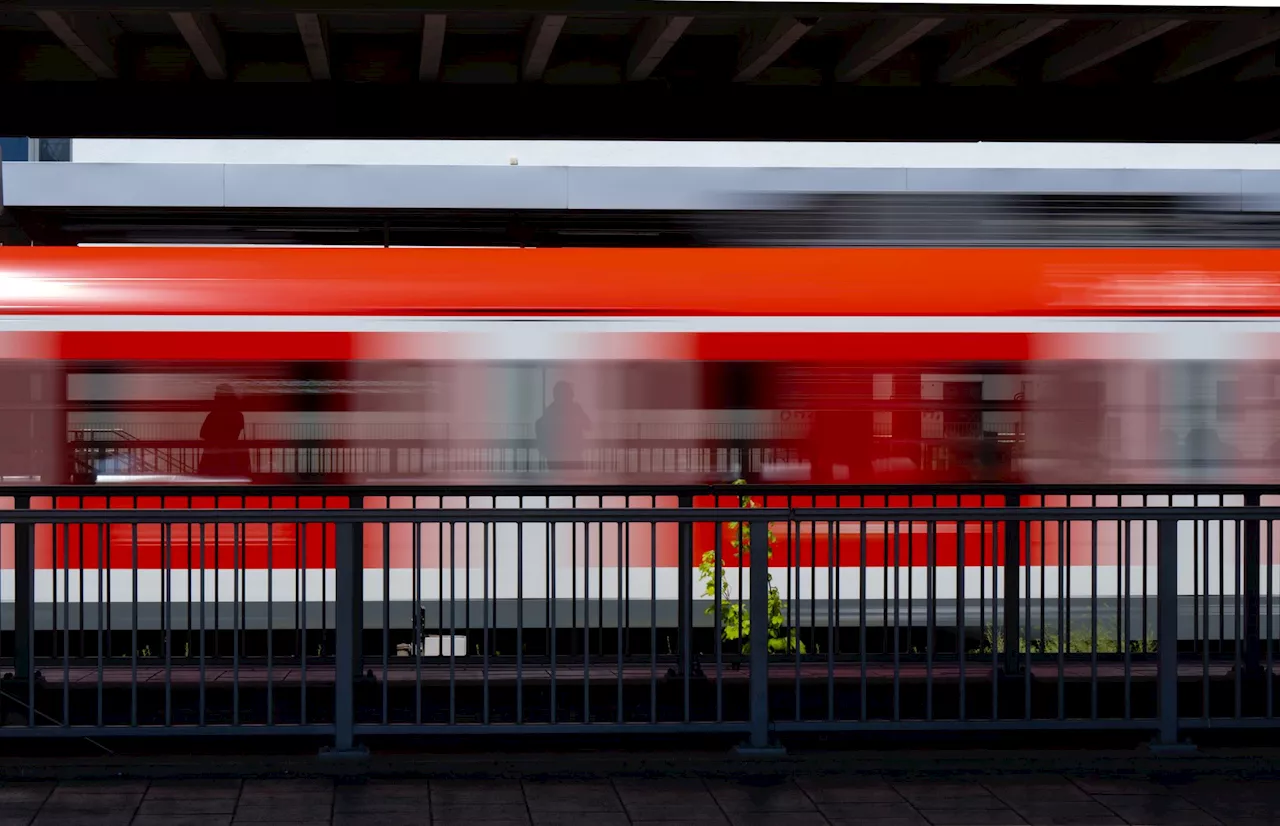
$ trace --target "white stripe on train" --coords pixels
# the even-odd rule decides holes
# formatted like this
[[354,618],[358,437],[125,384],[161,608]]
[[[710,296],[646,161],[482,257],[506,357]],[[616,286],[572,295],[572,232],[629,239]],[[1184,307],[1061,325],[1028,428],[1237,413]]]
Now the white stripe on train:
[[375,333],[509,333],[510,324],[517,324],[521,335],[537,329],[550,334],[565,333],[828,332],[1004,333],[1159,334],[1195,332],[1271,333],[1280,331],[1280,317],[1245,317],[1208,313],[1198,316],[1098,316],[886,316],[864,315],[832,316],[542,316],[518,315],[452,316],[118,315],[0,315],[0,332],[282,332]]

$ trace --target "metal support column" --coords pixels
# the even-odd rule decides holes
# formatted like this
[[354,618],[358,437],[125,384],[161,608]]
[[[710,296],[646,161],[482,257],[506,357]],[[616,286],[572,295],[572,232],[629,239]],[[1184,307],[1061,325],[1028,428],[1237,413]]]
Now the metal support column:
[[[1019,645],[1021,637],[1020,589],[1022,572],[1021,533],[1022,522],[1015,520],[1006,520],[1004,524],[1004,564],[1003,568],[1004,584],[1003,593],[1004,637],[1003,667],[1006,674],[1016,674],[1021,668]],[[1015,493],[1005,494],[1005,505],[1011,508],[1020,506],[1020,496]]]
[[355,683],[361,668],[359,638],[363,625],[363,605],[361,581],[363,574],[363,558],[362,547],[363,525],[351,522],[341,522],[336,525],[335,572],[335,740],[333,748],[323,753],[328,756],[345,757],[364,756],[368,751],[356,746],[354,736],[355,714]]
[[769,599],[768,558],[768,522],[754,520],[750,525],[751,546],[749,550],[750,592],[749,664],[750,734],[748,745],[739,751],[758,754],[783,754],[783,750],[771,741],[768,675],[769,637],[768,607]]

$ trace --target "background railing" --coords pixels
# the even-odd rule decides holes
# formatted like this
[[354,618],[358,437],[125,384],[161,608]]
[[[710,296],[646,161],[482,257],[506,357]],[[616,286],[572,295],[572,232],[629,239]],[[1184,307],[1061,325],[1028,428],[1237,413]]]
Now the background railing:
[[1260,489],[836,488],[491,489],[129,488],[61,490],[56,509],[35,490],[14,490],[13,510],[0,513],[5,565],[0,568],[0,723],[0,737],[279,733],[327,736],[343,751],[365,736],[481,732],[740,733],[756,748],[804,731],[1084,729],[1150,731],[1166,746],[1193,730],[1275,727],[1276,568],[1274,534],[1280,507],[1264,506]]

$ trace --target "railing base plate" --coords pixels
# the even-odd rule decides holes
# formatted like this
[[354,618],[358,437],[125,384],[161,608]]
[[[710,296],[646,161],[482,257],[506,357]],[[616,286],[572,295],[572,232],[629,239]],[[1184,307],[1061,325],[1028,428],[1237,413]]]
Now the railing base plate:
[[1148,751],[1154,756],[1163,757],[1183,757],[1194,756],[1199,753],[1196,745],[1192,743],[1172,743],[1150,742],[1147,747]]
[[370,755],[368,748],[362,745],[358,745],[348,749],[339,749],[332,747],[325,747],[320,750],[319,755],[320,759],[326,761],[350,761],[354,762],[367,760]]
[[743,757],[758,758],[779,758],[787,756],[786,748],[777,744],[761,747],[748,744],[742,744],[734,748],[734,753]]

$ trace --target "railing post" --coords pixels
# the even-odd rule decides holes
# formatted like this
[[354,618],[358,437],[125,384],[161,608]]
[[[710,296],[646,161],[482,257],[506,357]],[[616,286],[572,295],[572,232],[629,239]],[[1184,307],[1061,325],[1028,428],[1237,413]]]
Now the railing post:
[[[679,569],[677,609],[678,613],[680,662],[677,666],[678,672],[681,676],[690,675],[692,664],[693,581],[694,563],[693,538],[693,522],[680,522],[678,528],[678,563]],[[693,508],[693,495],[680,495],[678,499],[679,509],[684,510]]]
[[[16,522],[14,528],[14,572],[15,576],[14,625],[15,636],[14,649],[14,673],[17,680],[23,684],[32,679],[34,672],[34,545],[34,527],[30,523]],[[26,514],[30,509],[30,496],[15,496],[15,511]]]
[[355,715],[355,684],[361,665],[357,640],[363,625],[363,602],[362,598],[363,556],[362,550],[363,524],[343,520],[336,525],[335,571],[335,737],[334,748],[323,753],[329,756],[343,757],[362,756],[368,752],[356,746],[354,737]]
[[768,647],[769,639],[769,586],[768,571],[769,551],[768,538],[769,526],[766,521],[752,521],[750,525],[751,546],[749,550],[750,591],[749,608],[750,625],[749,632],[749,659],[750,739],[746,750],[752,752],[782,752],[771,741],[769,727]]
[[[1004,573],[1004,647],[1003,666],[1006,674],[1017,673],[1020,669],[1019,643],[1021,636],[1020,618],[1021,552],[1021,521],[1006,518],[1004,525],[1005,540]],[[1009,493],[1005,495],[1006,508],[1020,507],[1020,494]]]
[[[1261,654],[1261,520],[1251,519],[1244,522],[1243,575],[1243,602],[1244,664],[1245,674],[1255,678],[1262,675]],[[1246,507],[1260,507],[1260,493],[1251,492],[1243,495]]]
[[1191,749],[1178,743],[1178,543],[1177,519],[1166,518],[1157,521],[1157,606],[1158,736],[1153,748],[1166,751]]

